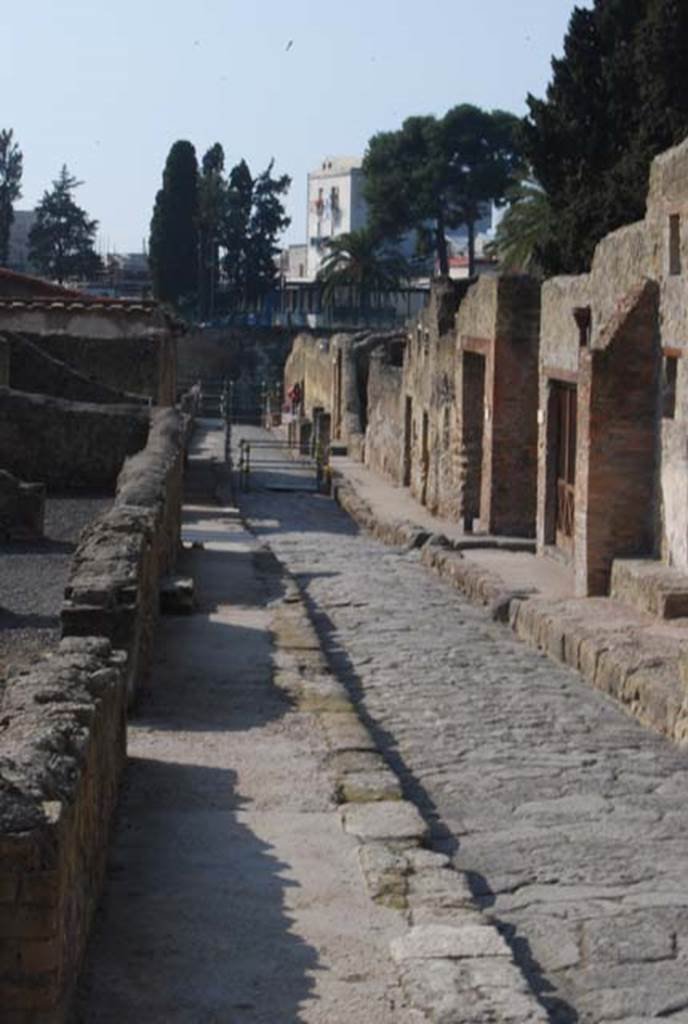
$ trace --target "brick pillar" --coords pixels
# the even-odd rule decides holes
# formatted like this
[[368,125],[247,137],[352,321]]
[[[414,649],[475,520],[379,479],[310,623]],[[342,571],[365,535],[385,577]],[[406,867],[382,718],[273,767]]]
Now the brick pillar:
[[655,282],[647,281],[627,296],[594,349],[583,349],[580,354],[578,400],[578,443],[576,469],[575,524],[575,549],[574,556],[576,591],[579,596],[607,594],[612,561],[617,557],[650,556],[655,550],[654,519],[658,417],[657,403],[660,350],[658,319],[658,288]]

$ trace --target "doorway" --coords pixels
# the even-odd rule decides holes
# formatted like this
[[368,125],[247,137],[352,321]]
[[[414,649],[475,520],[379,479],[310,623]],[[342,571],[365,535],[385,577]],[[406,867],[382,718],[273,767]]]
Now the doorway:
[[566,553],[572,553],[574,545],[575,521],[575,488],[577,437],[577,387],[573,385],[557,382],[552,384],[552,408],[555,422],[554,441],[555,517],[555,545]]
[[412,398],[406,395],[405,404],[404,429],[404,438],[402,480],[403,486],[410,487],[411,480],[412,458],[412,451],[413,411]]

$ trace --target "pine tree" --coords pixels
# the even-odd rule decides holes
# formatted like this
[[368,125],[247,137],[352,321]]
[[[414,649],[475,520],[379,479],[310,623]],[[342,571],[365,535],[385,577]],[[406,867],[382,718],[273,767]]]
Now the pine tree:
[[162,187],[157,194],[150,228],[149,257],[155,296],[163,301],[175,303],[195,297],[198,284],[198,222],[199,202],[198,169],[195,150],[190,141],[178,140],[170,149],[163,173]]
[[596,0],[592,9],[573,9],[561,59],[552,61],[553,76],[544,101],[528,96],[530,113],[524,124],[524,150],[532,171],[547,193],[553,213],[552,234],[543,259],[547,273],[582,271],[588,269],[596,243],[613,229],[644,216],[650,164],[653,157],[688,134],[688,9],[682,0]]
[[102,267],[101,261],[94,249],[94,245],[98,222],[89,218],[85,211],[76,204],[72,194],[82,183],[70,174],[64,164],[59,176],[53,183],[52,189],[45,192],[36,210],[36,219],[29,235],[29,259],[43,274],[62,283],[68,279],[84,280],[96,275]]

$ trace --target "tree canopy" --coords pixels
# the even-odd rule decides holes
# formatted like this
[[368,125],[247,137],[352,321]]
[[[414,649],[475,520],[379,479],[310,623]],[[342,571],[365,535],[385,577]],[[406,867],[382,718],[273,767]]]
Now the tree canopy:
[[369,227],[335,236],[327,241],[327,251],[318,274],[318,279],[323,285],[323,298],[326,303],[333,302],[338,289],[347,288],[362,311],[368,307],[372,291],[396,290],[408,272],[406,261],[394,249],[390,249]]
[[449,274],[449,263],[446,230],[467,226],[470,275],[474,270],[474,225],[480,218],[486,202],[502,200],[518,161],[516,138],[517,117],[501,110],[488,112],[467,103],[451,108],[441,120],[429,115],[409,117],[398,131],[377,133],[369,142],[363,165],[366,181],[365,191],[373,229],[388,238],[397,237],[408,229],[431,230],[441,275]]
[[23,155],[13,138],[13,129],[5,129],[0,132],[0,265],[4,265],[8,262],[10,233],[14,215],[13,204],[21,195],[21,183],[23,167]]
[[52,184],[52,189],[45,192],[36,209],[36,219],[29,235],[29,259],[43,274],[60,282],[70,279],[82,280],[94,276],[101,268],[101,261],[94,248],[95,239],[98,222],[89,218],[86,212],[75,203],[73,193],[82,183],[70,174],[64,164],[58,177]]
[[681,0],[595,0],[592,9],[575,8],[570,20],[562,58],[552,60],[552,78],[544,100],[528,96],[529,114],[523,125],[524,151],[533,173],[549,198],[552,211],[552,234],[542,256],[547,273],[578,272],[588,268],[595,245],[607,232],[644,215],[650,163],[654,156],[682,139],[688,132],[688,6]]
[[198,284],[198,221],[199,199],[198,170],[195,148],[187,140],[178,140],[170,149],[163,172],[162,185],[156,196],[150,231],[149,258],[155,296],[161,300],[176,303],[185,298],[195,296]]

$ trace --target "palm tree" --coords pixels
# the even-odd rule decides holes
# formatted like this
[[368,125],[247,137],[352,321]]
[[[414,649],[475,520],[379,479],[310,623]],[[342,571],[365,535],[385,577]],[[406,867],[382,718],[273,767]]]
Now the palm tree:
[[525,178],[510,189],[506,196],[510,204],[498,227],[492,249],[497,255],[504,270],[530,273],[542,276],[542,257],[551,235],[553,215],[549,198],[538,182],[532,178]]
[[392,249],[369,228],[363,228],[332,237],[327,243],[328,251],[318,273],[318,280],[323,284],[323,299],[326,304],[334,304],[337,288],[348,287],[351,295],[358,298],[358,305],[362,311],[368,308],[372,291],[396,291],[408,274],[408,267],[404,258],[396,251]]

